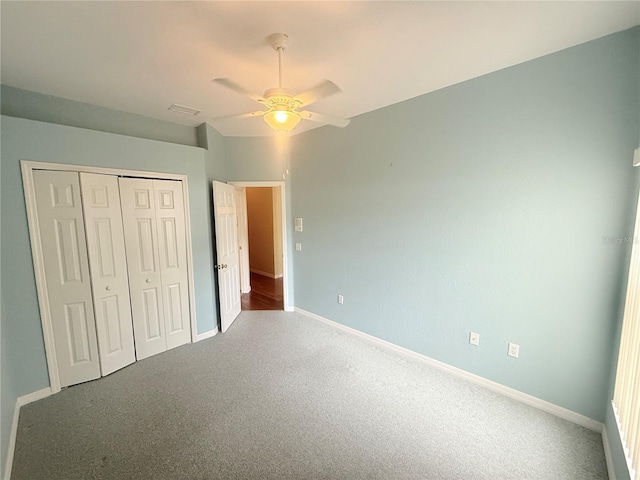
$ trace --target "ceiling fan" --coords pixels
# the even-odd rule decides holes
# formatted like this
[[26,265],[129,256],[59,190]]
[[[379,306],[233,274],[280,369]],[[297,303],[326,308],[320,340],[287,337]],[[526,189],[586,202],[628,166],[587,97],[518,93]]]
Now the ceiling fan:
[[281,130],[290,131],[303,119],[341,127],[347,126],[351,120],[298,109],[309,105],[319,100],[340,92],[339,88],[331,81],[325,80],[306,91],[296,94],[282,86],[282,54],[288,40],[288,35],[284,33],[275,33],[269,37],[270,44],[278,52],[278,62],[279,82],[278,87],[266,90],[262,96],[250,92],[227,78],[217,78],[213,81],[236,92],[247,96],[264,105],[267,109],[242,114],[220,117],[216,120],[235,118],[247,118],[261,116],[268,125],[275,130]]

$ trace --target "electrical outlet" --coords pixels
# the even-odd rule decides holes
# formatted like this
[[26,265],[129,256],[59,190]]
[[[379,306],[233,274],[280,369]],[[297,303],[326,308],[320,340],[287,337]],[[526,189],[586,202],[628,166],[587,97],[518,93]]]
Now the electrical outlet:
[[344,299],[343,295],[340,295],[339,293],[337,300],[339,304],[343,304],[344,303]]
[[296,251],[302,251],[302,244],[300,243],[296,243],[295,246]]
[[519,345],[513,343],[509,343],[508,348],[508,355],[515,358],[518,358],[519,354]]
[[479,334],[471,331],[469,341],[470,344],[478,346],[479,344]]

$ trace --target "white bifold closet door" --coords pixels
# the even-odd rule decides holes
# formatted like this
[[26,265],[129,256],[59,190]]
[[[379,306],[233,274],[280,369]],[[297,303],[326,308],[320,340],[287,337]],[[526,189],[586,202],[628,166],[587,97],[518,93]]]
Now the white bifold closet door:
[[116,176],[80,173],[80,178],[93,297],[98,342],[102,375],[109,374],[136,361],[128,278],[118,180]]
[[33,171],[38,221],[48,294],[48,301],[54,340],[55,354],[61,387],[68,386],[101,377],[101,371],[95,325],[93,304],[79,180],[78,173],[55,171]]
[[190,322],[186,254],[186,243],[184,209],[181,182],[166,180],[156,180],[133,178],[119,178],[124,228],[137,360],[139,360],[186,343],[190,341]]
[[189,342],[191,335],[185,216],[182,181],[121,178],[117,176],[58,171],[37,170],[33,172],[37,220],[46,280],[48,310],[53,334],[53,356],[56,362],[61,387],[77,384],[109,374],[136,361]]

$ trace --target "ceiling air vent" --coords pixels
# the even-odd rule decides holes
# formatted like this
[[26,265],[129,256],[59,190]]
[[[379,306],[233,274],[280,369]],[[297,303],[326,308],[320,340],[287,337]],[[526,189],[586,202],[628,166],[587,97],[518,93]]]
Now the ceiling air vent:
[[172,104],[168,109],[168,110],[188,115],[195,116],[202,112],[201,111],[201,110],[186,106],[177,104]]

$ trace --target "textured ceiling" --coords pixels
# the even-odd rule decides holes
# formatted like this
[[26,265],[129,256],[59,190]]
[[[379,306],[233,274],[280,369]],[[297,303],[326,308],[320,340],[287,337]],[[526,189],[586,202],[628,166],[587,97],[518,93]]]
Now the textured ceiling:
[[[308,108],[322,113],[351,117],[640,24],[640,2],[216,2],[1,2],[1,21],[1,81],[7,85],[189,125],[197,125],[207,120],[224,135],[269,135],[273,133],[260,117],[241,120],[214,121],[215,117],[257,110],[261,105],[211,82],[212,78],[227,77],[257,93],[277,85],[277,56],[266,40],[272,32],[287,32],[291,39],[284,55],[284,85],[298,92],[327,77],[343,91]],[[174,102],[203,110],[201,114],[193,118],[166,110]],[[319,125],[305,120],[295,129],[296,133]]]

